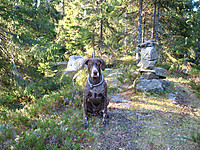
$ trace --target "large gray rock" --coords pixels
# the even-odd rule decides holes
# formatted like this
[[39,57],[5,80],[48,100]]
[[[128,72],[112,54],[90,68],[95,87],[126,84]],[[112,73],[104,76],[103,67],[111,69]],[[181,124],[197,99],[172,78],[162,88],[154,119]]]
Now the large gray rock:
[[156,75],[160,77],[158,78],[162,78],[163,79],[167,77],[167,70],[159,67],[154,67],[153,70],[154,70]]
[[141,68],[137,70],[142,74],[142,75],[144,78],[149,79],[165,79],[167,76],[167,70],[159,67],[153,67],[152,70],[145,69]]
[[138,66],[145,69],[152,69],[155,65],[157,61],[159,56],[158,55],[157,51],[154,46],[149,46],[151,47],[141,47],[141,51],[140,53],[141,57],[141,61],[139,62]]
[[162,93],[164,92],[164,88],[168,85],[165,85],[169,83],[164,81],[165,80],[159,79],[148,79],[150,80],[143,78],[139,80],[141,81],[136,85],[136,89],[139,91],[145,92],[146,93],[150,92],[155,93]]
[[82,66],[84,61],[85,61],[86,58],[81,56],[80,56],[73,55],[69,57],[69,62],[68,60],[67,68],[64,73],[64,74],[67,73],[76,72],[80,70]]

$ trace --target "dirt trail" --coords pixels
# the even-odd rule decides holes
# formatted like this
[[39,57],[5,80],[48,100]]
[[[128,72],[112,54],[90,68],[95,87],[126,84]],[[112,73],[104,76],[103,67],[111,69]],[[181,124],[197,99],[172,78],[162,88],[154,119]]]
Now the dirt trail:
[[[172,88],[177,95],[176,103],[171,103],[168,98],[168,93],[164,94],[164,95],[136,93],[132,90],[128,90],[120,85],[116,87],[116,93],[109,93],[109,99],[112,99],[113,96],[118,98],[118,101],[111,101],[108,107],[108,112],[110,116],[110,124],[105,127],[104,128],[101,124],[102,117],[91,117],[90,123],[91,125],[91,129],[95,134],[97,145],[95,145],[96,149],[109,149],[107,150],[124,149],[132,150],[139,149],[143,149],[147,150],[152,149],[184,149],[188,150],[199,149],[198,144],[188,140],[191,139],[191,132],[196,131],[200,129],[200,114],[199,105],[200,101],[195,95],[191,89],[185,85],[178,83],[174,83]],[[128,101],[125,102],[120,102],[120,99]],[[116,80],[116,77],[113,79]],[[120,90],[117,89],[120,87]]]

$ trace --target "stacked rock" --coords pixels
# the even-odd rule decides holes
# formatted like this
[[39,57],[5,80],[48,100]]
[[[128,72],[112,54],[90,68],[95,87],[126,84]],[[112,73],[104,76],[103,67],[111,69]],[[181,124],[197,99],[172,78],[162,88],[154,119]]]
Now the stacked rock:
[[158,45],[157,43],[151,40],[150,40],[138,45],[141,51],[140,53],[141,57],[141,59],[137,66],[141,67],[137,70],[141,73],[142,77],[141,76],[141,81],[136,87],[137,90],[147,92],[154,92],[163,93],[166,86],[170,84],[168,81],[165,81],[161,79],[165,79],[167,75],[167,71],[164,69],[159,67],[155,67],[155,65],[159,57],[159,56],[155,47],[157,45]]
[[167,71],[165,69],[158,67],[154,67],[159,57],[159,56],[155,47],[157,44],[157,43],[151,40],[150,40],[143,43],[138,45],[138,46],[141,50],[140,55],[141,53],[141,60],[137,66],[141,67],[140,68],[139,71],[142,75],[144,78],[149,79],[165,79],[167,75]]

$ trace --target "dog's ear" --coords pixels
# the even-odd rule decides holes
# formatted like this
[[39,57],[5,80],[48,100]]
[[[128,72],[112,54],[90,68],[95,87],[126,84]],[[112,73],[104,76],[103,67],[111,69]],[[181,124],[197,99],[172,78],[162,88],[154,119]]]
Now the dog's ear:
[[86,59],[83,64],[85,65],[86,64],[87,66],[90,59]]
[[85,59],[81,67],[81,69],[84,69],[85,64],[88,65],[89,59]]
[[105,68],[105,61],[103,59],[99,58],[97,59],[100,61],[101,65],[101,68],[104,72]]

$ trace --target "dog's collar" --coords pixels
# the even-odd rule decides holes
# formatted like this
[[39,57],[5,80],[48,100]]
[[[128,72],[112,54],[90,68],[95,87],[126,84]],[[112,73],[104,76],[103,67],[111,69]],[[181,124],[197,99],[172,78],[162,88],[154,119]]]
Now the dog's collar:
[[100,82],[96,84],[92,84],[89,80],[89,76],[88,75],[87,81],[89,85],[91,88],[96,87],[102,84],[104,80],[103,76],[102,74],[102,78],[101,82]]

